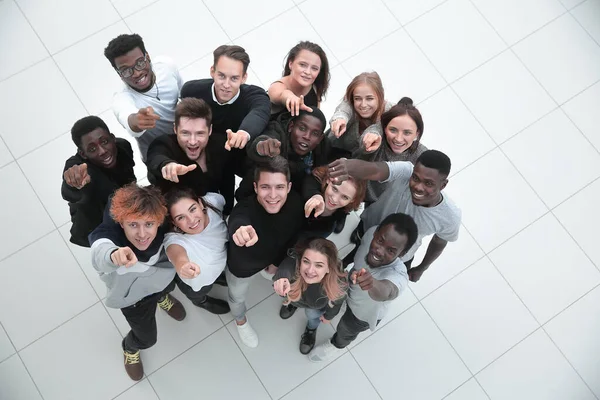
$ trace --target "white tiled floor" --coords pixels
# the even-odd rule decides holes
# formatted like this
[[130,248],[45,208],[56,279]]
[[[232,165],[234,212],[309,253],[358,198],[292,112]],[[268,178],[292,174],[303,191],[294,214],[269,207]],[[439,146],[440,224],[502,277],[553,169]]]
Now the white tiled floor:
[[[335,0],[236,1],[190,0],[0,0],[0,225],[0,400],[44,399],[157,400],[198,398],[213,399],[316,399],[583,400],[600,398],[600,254],[597,227],[600,223],[600,4],[600,0],[374,0],[370,2]],[[380,71],[390,102],[408,95],[418,102],[425,118],[424,144],[448,152],[454,165],[447,192],[464,211],[460,240],[450,245],[436,264],[393,305],[388,319],[373,334],[365,334],[330,365],[313,365],[297,352],[305,318],[301,311],[288,322],[278,318],[279,300],[261,277],[252,284],[249,316],[262,340],[257,350],[241,346],[229,316],[218,318],[195,308],[180,293],[189,317],[179,324],[158,311],[159,343],[143,355],[148,376],[136,385],[124,374],[119,341],[128,328],[120,312],[103,307],[104,287],[91,268],[88,251],[68,244],[68,211],[59,191],[62,162],[74,149],[68,133],[73,121],[89,113],[101,115],[117,135],[127,137],[109,112],[111,93],[119,79],[101,53],[110,38],[124,32],[140,32],[151,55],[167,54],[178,62],[185,78],[207,77],[211,51],[219,44],[231,42],[245,46],[252,59],[249,82],[265,86],[279,77],[286,51],[301,38],[318,42],[327,50],[332,70],[331,89],[322,107],[329,117],[351,77],[367,69]],[[321,326],[318,340],[327,339],[336,326]],[[136,174],[141,180],[147,173],[137,157]]]

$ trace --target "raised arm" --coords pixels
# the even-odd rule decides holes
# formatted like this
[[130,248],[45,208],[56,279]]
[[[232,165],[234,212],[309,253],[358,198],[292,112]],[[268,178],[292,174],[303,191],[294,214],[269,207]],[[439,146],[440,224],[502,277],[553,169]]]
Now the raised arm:
[[338,184],[346,180],[351,176],[357,179],[379,181],[383,181],[389,179],[390,172],[387,163],[383,162],[370,162],[354,159],[339,159],[329,164],[328,169],[328,174],[331,179],[333,179],[333,182]]

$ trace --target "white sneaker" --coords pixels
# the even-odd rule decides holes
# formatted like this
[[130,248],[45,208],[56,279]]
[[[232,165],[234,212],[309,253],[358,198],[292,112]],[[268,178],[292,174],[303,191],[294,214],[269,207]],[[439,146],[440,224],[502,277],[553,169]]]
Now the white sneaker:
[[324,362],[329,361],[341,355],[345,350],[335,347],[329,340],[324,343],[316,346],[308,356],[308,357],[311,362]]
[[272,274],[268,273],[266,269],[264,269],[260,271],[261,276],[270,281],[272,281],[275,274]]
[[238,333],[242,343],[251,348],[256,348],[258,345],[258,337],[256,332],[251,326],[247,320],[243,325],[237,325],[236,323]]

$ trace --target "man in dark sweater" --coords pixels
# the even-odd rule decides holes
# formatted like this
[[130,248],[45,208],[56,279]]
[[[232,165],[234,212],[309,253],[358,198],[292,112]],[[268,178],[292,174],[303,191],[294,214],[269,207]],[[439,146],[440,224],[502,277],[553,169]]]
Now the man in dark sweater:
[[182,88],[180,98],[195,97],[203,100],[212,108],[213,124],[213,134],[209,140],[214,146],[214,156],[223,159],[224,168],[220,192],[226,199],[225,214],[229,214],[233,206],[233,198],[235,181],[234,174],[243,177],[247,168],[246,154],[243,149],[250,140],[255,138],[265,129],[270,117],[270,100],[264,89],[253,85],[246,85],[247,71],[250,60],[248,55],[241,46],[222,45],[213,52],[214,62],[210,70],[211,78],[191,81],[187,82]]
[[267,267],[278,265],[286,256],[287,250],[295,244],[296,237],[304,222],[303,202],[299,194],[291,190],[290,174],[287,161],[278,155],[255,169],[254,187],[256,195],[243,200],[235,206],[229,218],[228,225],[229,234],[228,267],[226,274],[228,285],[228,298],[231,312],[235,319],[241,340],[247,346],[255,348],[258,344],[258,337],[248,322],[246,316],[245,298],[249,287],[251,277]]
[[211,131],[211,108],[203,100],[192,98],[184,99],[176,106],[174,128],[175,133],[158,137],[149,145],[147,158],[148,178],[151,184],[158,186],[164,194],[176,185],[184,185],[191,188],[198,196],[202,196],[209,192],[218,192],[223,164],[221,158],[214,152],[209,151]]
[[102,221],[104,211],[110,195],[117,189],[136,180],[133,169],[134,163],[132,147],[127,140],[115,138],[103,120],[96,116],[88,116],[76,121],[71,130],[72,139],[78,149],[76,154],[68,159],[63,170],[63,180],[61,188],[62,198],[68,202],[72,224],[70,242],[85,247],[90,247],[88,236]]
[[[247,147],[248,158],[257,163],[263,162],[275,156],[280,155],[288,160],[290,167],[292,188],[300,194],[306,194],[303,188],[306,177],[311,175],[313,169],[319,166],[326,165],[329,161],[329,143],[324,138],[324,132],[326,125],[326,118],[318,108],[312,106],[312,112],[301,110],[298,116],[293,117],[288,112],[280,114],[277,119],[270,122],[264,132],[250,143]],[[236,195],[238,201],[243,198],[252,195],[252,175],[248,172],[241,183]],[[308,198],[321,191],[318,184]]]

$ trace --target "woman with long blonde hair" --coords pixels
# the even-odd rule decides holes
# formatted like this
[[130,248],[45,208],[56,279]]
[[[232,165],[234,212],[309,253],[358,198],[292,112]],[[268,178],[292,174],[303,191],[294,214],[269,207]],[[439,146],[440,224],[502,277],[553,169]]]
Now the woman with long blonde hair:
[[301,338],[299,349],[302,354],[308,354],[315,345],[316,331],[321,322],[328,323],[338,314],[345,299],[348,286],[347,277],[342,268],[337,249],[333,242],[323,238],[312,238],[298,245],[295,250],[296,254],[296,262],[281,263],[274,278],[274,288],[275,292],[286,299],[282,307],[292,304],[296,307],[304,308],[308,319],[306,328]]

